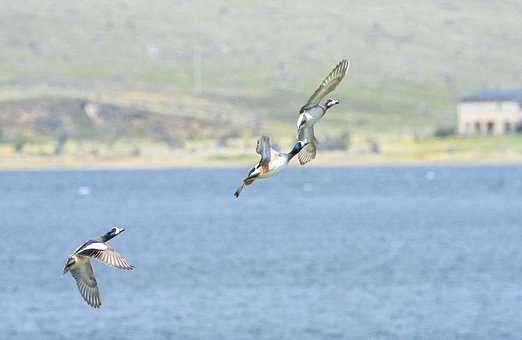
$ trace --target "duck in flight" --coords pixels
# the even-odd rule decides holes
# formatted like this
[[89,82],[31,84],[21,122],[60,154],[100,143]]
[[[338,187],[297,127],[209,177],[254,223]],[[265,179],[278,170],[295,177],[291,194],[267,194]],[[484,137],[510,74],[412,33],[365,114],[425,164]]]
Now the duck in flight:
[[235,197],[239,197],[240,193],[244,187],[253,183],[257,179],[261,179],[271,177],[277,174],[286,167],[292,158],[307,145],[303,141],[298,141],[288,153],[282,153],[272,148],[270,138],[266,136],[262,136],[257,143],[256,152],[262,157],[258,164],[251,169],[246,178],[244,178],[236,190],[234,194]]
[[99,237],[94,240],[90,240],[86,242],[73,252],[73,253],[67,260],[63,274],[70,272],[75,280],[80,293],[85,301],[92,307],[97,308],[101,307],[101,301],[98,287],[90,261],[92,257],[108,265],[127,270],[132,270],[133,266],[128,263],[120,254],[106,243],[108,241],[124,231],[124,229],[115,227],[105,234]]
[[323,98],[335,89],[342,80],[350,66],[350,62],[345,59],[336,65],[336,66],[327,76],[300,110],[297,121],[297,141],[306,141],[308,145],[299,153],[298,158],[301,165],[303,165],[316,157],[316,146],[317,142],[314,133],[314,124],[318,122],[325,114],[327,110],[340,103],[334,99],[329,98],[322,103]]

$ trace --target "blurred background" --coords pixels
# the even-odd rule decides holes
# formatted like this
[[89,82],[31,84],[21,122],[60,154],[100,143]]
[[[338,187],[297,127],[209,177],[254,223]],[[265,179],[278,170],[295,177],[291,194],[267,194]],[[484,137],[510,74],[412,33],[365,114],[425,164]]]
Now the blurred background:
[[[522,332],[522,262],[520,217],[522,189],[522,30],[520,1],[320,1],[97,1],[0,1],[0,231],[4,237],[0,254],[0,334],[7,339],[253,339],[302,340],[315,339],[519,339]],[[256,160],[255,143],[260,134],[270,135],[284,151],[294,142],[297,112],[331,69],[343,58],[351,58],[351,69],[332,96],[342,101],[315,126],[320,145],[317,159],[303,167],[293,166],[268,181],[257,181],[235,199],[232,192]],[[70,275],[61,276],[67,256],[82,243],[107,232],[114,225],[127,230],[110,242],[136,269],[128,273],[93,262],[103,307],[95,311],[83,301]]]
[[[0,39],[3,49],[0,58],[0,166],[19,167],[107,165],[132,166],[244,163],[255,160],[252,149],[259,134],[270,134],[285,150],[293,141],[297,111],[340,59],[349,57],[353,63],[348,75],[333,95],[342,101],[316,128],[321,150],[316,163],[335,164],[362,162],[393,163],[407,161],[507,161],[522,158],[522,146],[515,124],[506,136],[501,128],[487,126],[496,119],[498,108],[476,106],[469,115],[487,113],[479,119],[483,125],[459,129],[459,104],[469,96],[493,92],[493,96],[477,96],[475,101],[519,103],[522,97],[520,50],[522,39],[519,15],[522,5],[519,1],[486,2],[402,1],[387,4],[363,1],[327,1],[322,2],[264,1],[110,1],[69,2],[53,1],[2,2]],[[520,122],[522,114],[518,105],[503,112]],[[482,138],[491,131],[498,132],[495,138]]]

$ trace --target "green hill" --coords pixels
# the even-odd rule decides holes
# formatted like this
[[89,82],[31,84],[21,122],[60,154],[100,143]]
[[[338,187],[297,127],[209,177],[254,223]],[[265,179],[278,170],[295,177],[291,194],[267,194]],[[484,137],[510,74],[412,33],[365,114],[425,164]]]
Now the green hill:
[[466,0],[455,3],[447,1],[396,1],[385,4],[363,1],[226,1],[176,1],[164,0],[151,2],[123,0],[81,2],[64,0],[48,1],[30,0],[20,3],[1,0],[0,23],[0,99],[8,100],[47,95],[91,97],[103,94],[108,88],[139,89],[192,96],[215,101],[217,110],[223,112],[231,105],[238,108],[237,113],[248,112],[263,122],[263,130],[278,136],[293,131],[296,111],[340,58],[350,57],[353,63],[350,73],[335,95],[343,101],[322,124],[324,131],[354,130],[387,133],[431,133],[436,126],[454,124],[454,98],[469,91],[485,87],[521,87],[522,34],[520,19],[521,1],[484,2]]

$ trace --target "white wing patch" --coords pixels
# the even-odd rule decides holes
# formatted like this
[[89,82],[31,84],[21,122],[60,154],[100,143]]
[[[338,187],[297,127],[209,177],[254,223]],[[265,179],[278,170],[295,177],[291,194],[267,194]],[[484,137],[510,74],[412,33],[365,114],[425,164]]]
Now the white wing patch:
[[108,245],[102,242],[94,242],[85,247],[82,251],[83,252],[87,250],[99,250],[103,251],[107,249],[108,249]]
[[117,268],[128,270],[132,270],[133,266],[128,263],[116,250],[111,247],[104,244],[104,247],[98,247],[100,246],[92,247],[87,247],[79,253],[79,255],[92,257],[108,265],[113,266]]
[[87,249],[97,249],[102,250],[106,249],[107,245],[102,242],[94,242],[87,245],[84,244],[78,247],[73,253],[73,255],[78,254],[86,250]]

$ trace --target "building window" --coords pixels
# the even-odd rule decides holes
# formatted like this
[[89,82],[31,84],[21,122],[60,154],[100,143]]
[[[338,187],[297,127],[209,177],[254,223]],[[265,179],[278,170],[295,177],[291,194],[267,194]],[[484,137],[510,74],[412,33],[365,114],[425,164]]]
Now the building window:
[[481,132],[481,126],[480,122],[475,122],[474,127],[475,125],[475,133],[480,134]]
[[494,133],[494,123],[492,122],[488,122],[487,125],[487,134],[490,135]]
[[470,134],[474,131],[472,131],[472,127],[470,122],[466,122],[468,123],[465,123],[465,134]]
[[507,120],[504,124],[504,132],[507,133],[511,133],[513,130],[512,124],[508,121]]

